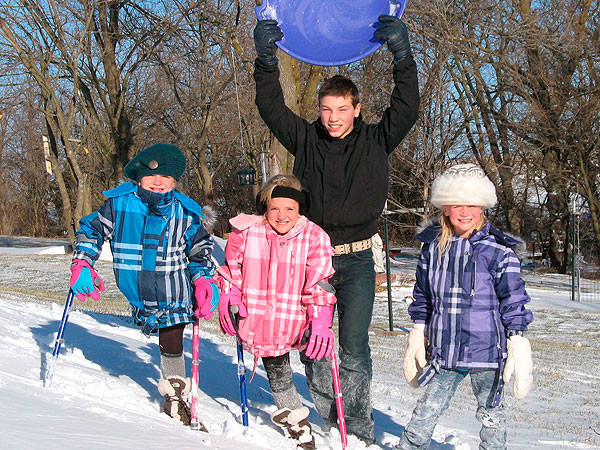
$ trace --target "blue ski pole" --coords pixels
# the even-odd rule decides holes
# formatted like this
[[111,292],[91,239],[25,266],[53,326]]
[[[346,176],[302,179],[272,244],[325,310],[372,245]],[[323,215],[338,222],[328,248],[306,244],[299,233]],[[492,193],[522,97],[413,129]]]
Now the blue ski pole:
[[[236,338],[237,344],[238,366],[238,372],[240,387],[242,418],[242,422],[244,426],[248,426],[248,412],[246,388],[245,372],[246,372],[244,361],[242,342],[238,332]],[[238,306],[233,305],[230,310],[232,321],[236,330],[238,329],[238,316],[237,314],[239,310]]]
[[55,367],[59,354],[61,346],[64,340],[63,339],[64,332],[73,300],[73,292],[70,288],[67,298],[61,321],[58,332],[53,351],[52,356],[50,360],[47,365],[46,373],[44,379],[44,386],[46,387],[50,386],[52,379]]

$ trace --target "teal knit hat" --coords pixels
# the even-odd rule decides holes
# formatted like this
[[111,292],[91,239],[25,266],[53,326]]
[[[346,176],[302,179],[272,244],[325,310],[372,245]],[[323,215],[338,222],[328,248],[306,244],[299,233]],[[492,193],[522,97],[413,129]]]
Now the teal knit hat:
[[161,175],[170,176],[178,180],[184,174],[186,167],[186,159],[184,155],[176,145],[161,143],[157,143],[145,148],[136,155],[126,166],[124,170],[125,176],[138,182],[143,177],[149,175]]

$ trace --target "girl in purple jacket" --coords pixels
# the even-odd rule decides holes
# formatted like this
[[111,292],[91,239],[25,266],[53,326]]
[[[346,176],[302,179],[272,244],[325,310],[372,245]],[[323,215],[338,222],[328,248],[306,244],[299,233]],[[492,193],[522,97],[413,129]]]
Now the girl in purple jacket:
[[411,387],[427,386],[397,447],[401,449],[422,449],[428,447],[438,419],[447,408],[460,382],[468,375],[478,403],[476,418],[482,424],[480,449],[506,449],[505,415],[502,400],[503,385],[514,375],[513,393],[519,400],[527,395],[532,383],[532,359],[530,343],[523,334],[533,319],[532,313],[523,306],[530,301],[520,274],[520,263],[513,249],[523,243],[495,229],[483,214],[483,209],[495,206],[497,198],[494,186],[480,167],[471,163],[452,166],[434,180],[431,191],[431,203],[442,211],[437,220],[428,222],[416,237],[423,243],[416,273],[416,284],[408,311],[414,325],[409,335],[404,362],[404,374]]

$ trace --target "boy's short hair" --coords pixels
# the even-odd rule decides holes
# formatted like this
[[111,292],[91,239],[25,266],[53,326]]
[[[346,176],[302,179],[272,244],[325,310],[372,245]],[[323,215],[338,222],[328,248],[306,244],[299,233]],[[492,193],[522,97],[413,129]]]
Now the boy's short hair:
[[358,89],[354,82],[345,76],[339,75],[334,76],[325,80],[320,87],[318,95],[319,105],[322,98],[326,96],[345,97],[350,96],[354,108],[360,102]]

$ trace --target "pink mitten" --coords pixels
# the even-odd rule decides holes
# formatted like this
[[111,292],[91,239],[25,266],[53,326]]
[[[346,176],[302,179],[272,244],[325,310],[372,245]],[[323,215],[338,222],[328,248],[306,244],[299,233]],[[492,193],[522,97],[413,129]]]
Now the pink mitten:
[[334,344],[334,335],[331,328],[333,319],[334,306],[317,306],[309,305],[308,310],[310,321],[311,334],[305,353],[308,358],[313,358],[319,360],[325,357],[330,357]]
[[[237,334],[237,324],[233,324],[232,317],[235,313],[241,318],[245,318],[248,315],[246,307],[241,298],[241,291],[235,286],[231,285],[230,290],[226,293],[222,294],[219,306],[219,319],[221,328],[224,333],[234,336]],[[230,309],[237,307],[237,313]]]
[[100,292],[106,291],[103,281],[97,273],[86,261],[79,259],[74,259],[71,265],[71,269],[70,286],[73,292],[80,301],[84,302],[88,296],[95,300],[100,300]]
[[203,318],[206,320],[210,320],[218,304],[219,300],[219,291],[213,279],[201,276],[194,281],[194,294],[195,298],[194,313],[198,319]]

